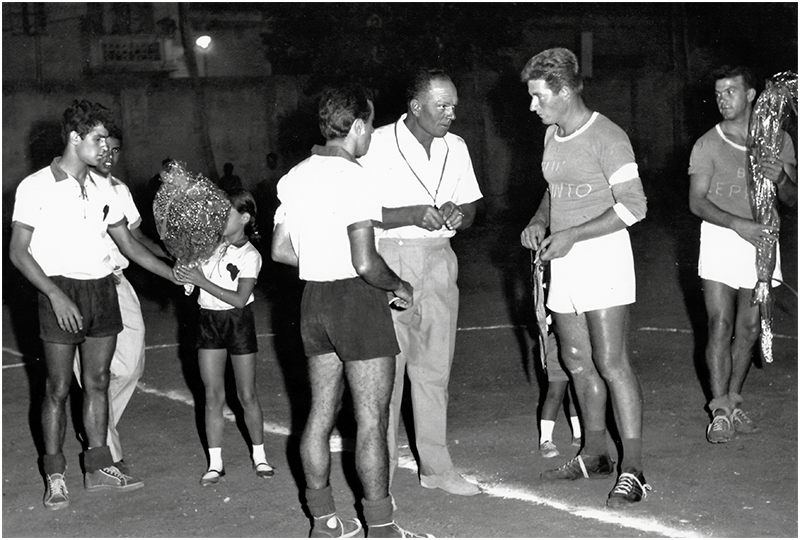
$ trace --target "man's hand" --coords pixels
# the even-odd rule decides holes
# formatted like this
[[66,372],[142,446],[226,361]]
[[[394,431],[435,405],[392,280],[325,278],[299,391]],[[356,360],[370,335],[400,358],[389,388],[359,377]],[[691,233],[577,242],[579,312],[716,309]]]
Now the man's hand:
[[542,261],[548,261],[566,256],[572,248],[575,242],[575,239],[571,229],[568,229],[552,234],[542,240],[539,246],[539,254]]
[[768,225],[760,224],[754,221],[742,218],[736,221],[733,225],[732,229],[742,238],[750,243],[758,249],[766,247],[778,240],[779,232],[779,228]]
[[462,212],[461,208],[452,201],[448,201],[441,206],[439,210],[440,214],[444,220],[445,227],[449,230],[456,230],[463,222],[465,214]]
[[207,278],[203,274],[199,267],[187,267],[189,266],[176,265],[173,269],[173,273],[180,283],[186,283],[201,287]]
[[413,303],[413,287],[407,282],[401,279],[401,286],[392,293],[394,297],[390,301],[390,306],[395,309],[404,310],[410,307]]
[[59,326],[62,330],[75,333],[83,329],[83,319],[77,306],[63,291],[59,290],[50,294],[49,298]]
[[546,228],[545,224],[538,220],[534,220],[521,232],[521,243],[526,249],[535,250],[539,249],[539,245],[545,237],[546,232]]
[[776,184],[782,184],[788,177],[785,172],[784,168],[784,164],[779,158],[765,158],[760,162],[761,171],[764,177]]
[[441,212],[433,206],[427,205],[421,205],[413,207],[414,216],[413,219],[413,224],[429,231],[433,231],[441,229],[445,224],[445,220]]

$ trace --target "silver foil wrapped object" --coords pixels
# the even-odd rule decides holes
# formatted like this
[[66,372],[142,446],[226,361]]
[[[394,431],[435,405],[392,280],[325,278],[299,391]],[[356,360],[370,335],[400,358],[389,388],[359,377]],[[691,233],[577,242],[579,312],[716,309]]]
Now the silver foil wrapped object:
[[[780,227],[780,220],[776,205],[777,191],[776,185],[764,176],[760,165],[762,160],[777,157],[782,149],[785,132],[782,127],[792,111],[797,109],[797,75],[792,72],[780,72],[771,78],[754,106],[749,126],[747,142],[747,179],[750,204],[754,219],[758,224]],[[756,267],[758,280],[754,289],[752,300],[754,305],[759,305],[761,320],[761,351],[763,359],[768,363],[773,361],[772,348],[772,307],[774,300],[771,291],[771,278],[776,265],[777,243],[772,243],[767,246],[757,248]]]

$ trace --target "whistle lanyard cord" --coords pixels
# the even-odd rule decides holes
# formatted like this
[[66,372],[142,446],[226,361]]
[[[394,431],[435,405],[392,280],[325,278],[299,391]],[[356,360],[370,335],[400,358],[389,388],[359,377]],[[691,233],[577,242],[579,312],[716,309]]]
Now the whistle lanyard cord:
[[433,202],[433,207],[438,208],[436,201],[443,178],[449,153],[449,145],[446,140],[442,138],[446,146],[446,152],[439,180],[434,194],[433,195],[411,166],[400,147],[398,133],[397,132],[399,120],[395,125],[394,128],[395,137],[398,150],[401,156],[412,173],[426,192]]

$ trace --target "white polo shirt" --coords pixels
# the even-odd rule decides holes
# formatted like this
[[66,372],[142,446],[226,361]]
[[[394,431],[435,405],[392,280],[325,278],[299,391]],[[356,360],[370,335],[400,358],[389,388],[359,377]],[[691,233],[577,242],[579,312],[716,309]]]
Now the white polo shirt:
[[109,180],[89,172],[83,186],[59,166],[60,158],[55,158],[51,165],[25,178],[17,188],[13,217],[13,226],[25,228],[32,231],[29,251],[47,276],[62,276],[74,279],[98,279],[108,275],[113,271],[106,239],[108,227],[122,225],[124,218],[118,199],[111,188]]
[[322,282],[359,277],[351,261],[350,245],[347,227],[352,224],[370,220],[379,222],[382,218],[382,208],[375,194],[375,178],[369,178],[355,159],[343,149],[333,146],[314,146],[311,156],[296,166],[278,182],[277,191],[281,205],[275,216],[282,215],[299,261],[299,277],[304,280]]
[[[369,150],[359,161],[372,179],[378,182],[379,196],[383,207],[392,208],[426,204],[438,207],[449,201],[458,205],[477,201],[482,197],[466,143],[460,136],[448,132],[444,137],[432,139],[430,160],[424,149],[404,123],[407,114],[403,114],[397,122],[378,128],[373,134]],[[457,232],[443,227],[435,232],[414,226],[406,226],[387,230],[378,229],[380,238],[450,238]]]
[[[240,279],[246,278],[257,279],[262,265],[262,257],[256,248],[249,241],[240,247],[233,245],[221,244],[217,250],[201,268],[203,273],[208,280],[224,289],[237,290]],[[198,302],[201,308],[212,310],[231,310],[234,306],[217,298],[201,288],[199,295]],[[252,292],[246,304],[250,304],[255,300]]]
[[[111,187],[114,192],[117,196],[120,207],[127,221],[127,225],[130,231],[141,225],[141,216],[136,206],[129,188],[124,182],[112,176],[109,176]],[[106,245],[110,253],[110,257],[109,261],[114,272],[118,274],[129,266],[129,261],[121,252],[111,236],[106,233],[104,236]]]

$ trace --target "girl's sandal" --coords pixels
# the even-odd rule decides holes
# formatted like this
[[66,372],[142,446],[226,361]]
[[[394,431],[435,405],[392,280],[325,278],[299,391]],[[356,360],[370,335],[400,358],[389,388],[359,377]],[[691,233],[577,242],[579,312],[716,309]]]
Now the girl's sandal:
[[274,469],[266,462],[261,462],[263,463],[254,464],[254,468],[257,476],[261,478],[268,478],[274,476]]
[[220,478],[225,475],[225,470],[218,471],[213,469],[209,469],[201,478],[200,482],[201,486],[205,487],[218,484],[220,482]]

